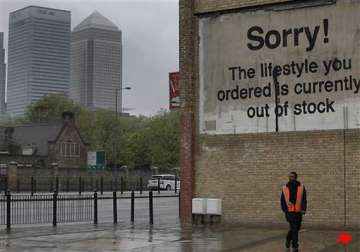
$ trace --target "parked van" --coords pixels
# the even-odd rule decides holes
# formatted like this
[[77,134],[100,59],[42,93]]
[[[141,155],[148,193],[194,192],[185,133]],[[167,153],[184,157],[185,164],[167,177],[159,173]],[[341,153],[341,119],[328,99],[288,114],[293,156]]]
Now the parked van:
[[175,190],[175,180],[177,185],[176,189],[177,188],[179,191],[180,187],[180,180],[177,176],[169,174],[161,174],[157,175],[153,175],[151,179],[148,182],[147,188],[150,190],[157,190],[158,188],[158,182],[160,186],[160,190],[166,190],[168,191]]

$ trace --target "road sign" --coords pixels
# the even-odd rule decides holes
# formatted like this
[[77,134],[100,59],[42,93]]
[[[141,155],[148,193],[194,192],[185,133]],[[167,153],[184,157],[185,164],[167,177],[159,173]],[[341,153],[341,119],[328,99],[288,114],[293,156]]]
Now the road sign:
[[93,170],[104,170],[106,165],[106,155],[105,151],[90,151],[92,152],[88,152],[87,161],[87,163],[88,169]]

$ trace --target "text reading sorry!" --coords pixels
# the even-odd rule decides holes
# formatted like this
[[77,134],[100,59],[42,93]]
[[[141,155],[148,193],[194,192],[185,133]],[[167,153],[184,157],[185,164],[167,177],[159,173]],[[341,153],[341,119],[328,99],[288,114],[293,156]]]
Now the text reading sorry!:
[[[287,47],[291,46],[295,47],[299,46],[301,41],[303,37],[306,42],[306,51],[310,51],[313,50],[318,40],[319,35],[321,26],[318,25],[312,28],[308,26],[295,28],[284,29],[280,31],[273,29],[274,30],[265,31],[262,27],[258,26],[253,26],[248,30],[247,35],[249,41],[247,45],[249,49],[254,51],[262,49],[265,47],[269,49],[275,49],[279,47]],[[323,33],[324,37],[323,42],[325,43],[329,43],[328,33],[329,27],[329,23],[328,19],[323,19]]]

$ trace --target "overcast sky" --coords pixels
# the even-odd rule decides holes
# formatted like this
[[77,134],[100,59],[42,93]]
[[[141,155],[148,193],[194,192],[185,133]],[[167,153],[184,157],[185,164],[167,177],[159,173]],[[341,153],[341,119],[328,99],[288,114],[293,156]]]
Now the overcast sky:
[[71,27],[73,28],[94,11],[96,10],[109,19],[122,30],[123,36],[123,86],[131,85],[132,90],[123,90],[123,106],[127,108],[132,108],[130,114],[137,114],[150,115],[154,114],[162,108],[168,108],[168,73],[174,71],[178,71],[178,0],[0,0],[0,32],[4,32],[5,48],[7,54],[8,24],[9,12],[31,5],[35,5],[52,8],[62,9],[71,11]]

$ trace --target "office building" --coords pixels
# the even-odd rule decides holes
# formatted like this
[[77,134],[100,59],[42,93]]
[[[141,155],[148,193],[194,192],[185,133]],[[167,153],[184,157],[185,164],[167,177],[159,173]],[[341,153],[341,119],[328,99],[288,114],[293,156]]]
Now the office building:
[[71,46],[71,72],[70,97],[76,102],[93,110],[102,109],[113,111],[120,113],[122,110],[122,46],[122,33],[113,23],[96,11],[74,28],[72,33]]
[[2,32],[0,32],[0,115],[4,114],[5,112],[5,98],[6,72],[5,56],[4,41],[4,33]]
[[7,107],[7,112],[14,116],[19,116],[23,115],[28,105],[46,95],[53,94],[57,94],[68,95],[69,82],[70,76],[70,37],[71,33],[70,20],[70,12],[65,10],[53,9],[35,6],[29,6],[24,8],[10,13],[9,20],[8,76]]

